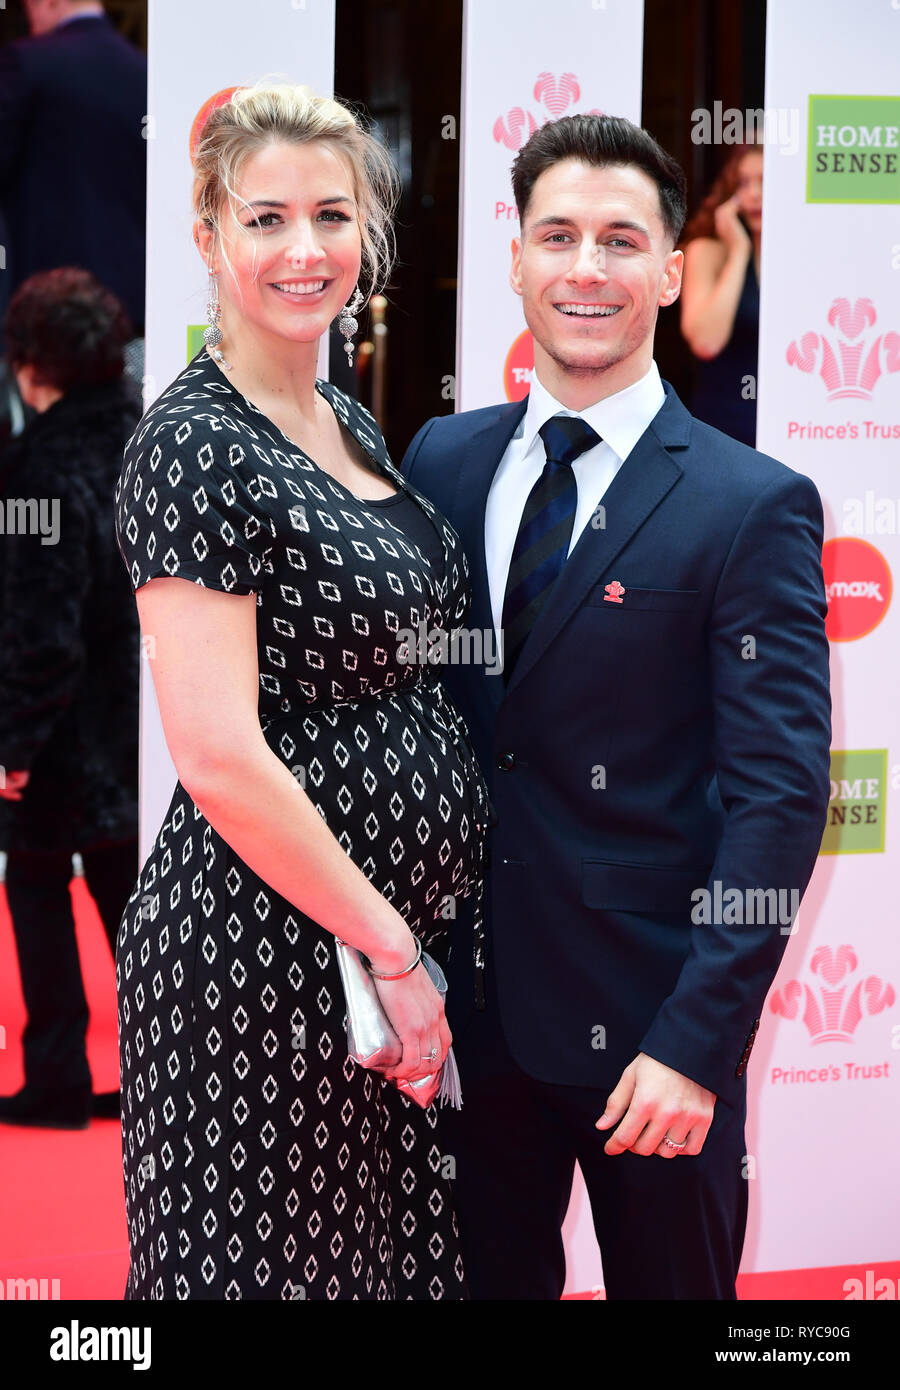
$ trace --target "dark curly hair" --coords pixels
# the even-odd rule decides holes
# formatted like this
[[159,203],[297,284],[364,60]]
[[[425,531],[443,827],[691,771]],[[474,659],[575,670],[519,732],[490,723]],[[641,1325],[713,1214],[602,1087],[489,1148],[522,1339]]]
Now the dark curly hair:
[[649,132],[624,118],[599,114],[581,114],[561,118],[547,123],[537,129],[519,152],[512,166],[512,184],[520,221],[523,225],[533,188],[539,176],[557,162],[571,158],[596,167],[623,165],[636,166],[655,182],[659,193],[660,213],[666,231],[675,245],[681,234],[686,214],[686,181],[683,171],[675,159],[666,153]]
[[8,360],[14,369],[31,366],[39,383],[65,393],[77,386],[112,381],[124,373],[124,346],[133,335],[132,326],[122,302],[87,270],[75,267],[63,267],[35,273],[20,285],[9,302],[5,318]]

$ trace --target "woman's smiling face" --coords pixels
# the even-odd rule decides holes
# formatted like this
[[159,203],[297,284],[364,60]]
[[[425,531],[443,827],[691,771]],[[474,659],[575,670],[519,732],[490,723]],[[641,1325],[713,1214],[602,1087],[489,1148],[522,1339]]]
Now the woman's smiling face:
[[[301,144],[272,142],[246,160],[238,177],[234,210],[239,226],[235,226],[225,208],[221,233],[228,259],[216,258],[225,337],[229,311],[261,330],[299,343],[318,340],[352,296],[359,276],[361,257],[359,215],[350,170],[325,140]],[[201,221],[195,225],[203,258],[208,261],[212,235]]]

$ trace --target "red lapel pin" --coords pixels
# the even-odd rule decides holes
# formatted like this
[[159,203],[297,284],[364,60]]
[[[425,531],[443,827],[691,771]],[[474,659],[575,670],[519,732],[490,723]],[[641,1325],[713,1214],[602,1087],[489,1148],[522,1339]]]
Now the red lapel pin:
[[605,586],[605,592],[604,601],[612,602],[621,604],[623,600],[622,596],[627,592],[618,580],[613,580],[611,583]]

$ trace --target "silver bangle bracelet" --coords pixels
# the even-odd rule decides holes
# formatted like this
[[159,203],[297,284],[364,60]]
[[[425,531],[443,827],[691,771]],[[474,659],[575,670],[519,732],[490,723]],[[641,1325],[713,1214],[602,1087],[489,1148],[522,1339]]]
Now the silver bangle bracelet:
[[367,970],[373,978],[389,981],[396,980],[412,973],[419,964],[422,957],[422,944],[420,938],[416,938],[417,952],[415,960],[407,968],[396,973],[383,973],[375,971],[371,966],[369,960],[364,955],[362,958]]

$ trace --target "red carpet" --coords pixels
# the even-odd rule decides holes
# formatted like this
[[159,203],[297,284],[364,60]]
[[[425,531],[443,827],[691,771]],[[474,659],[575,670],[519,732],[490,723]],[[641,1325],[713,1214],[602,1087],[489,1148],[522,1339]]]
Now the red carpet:
[[[122,1299],[127,1274],[128,1256],[121,1163],[121,1132],[117,1121],[93,1121],[86,1132],[68,1132],[0,1127],[0,1282],[15,1278],[48,1279],[48,1288],[62,1299]],[[82,877],[71,881],[79,946],[91,1016],[87,1044],[95,1091],[116,1089],[118,1082],[114,969],[100,919]],[[25,1016],[5,892],[0,884],[0,1027],[0,1094],[11,1094],[23,1083],[20,1037]],[[848,1266],[844,1269],[809,1269],[745,1275],[738,1278],[739,1297],[744,1300],[833,1299],[833,1291],[851,1276],[866,1280],[863,1266]],[[890,1276],[900,1288],[900,1262],[867,1266],[876,1280]],[[591,1299],[587,1292],[573,1298]]]
[[[94,1120],[87,1131],[71,1132],[0,1127],[0,1282],[14,1277],[59,1280],[59,1298],[122,1299],[127,1274],[128,1256],[121,1163],[121,1133],[117,1120]],[[114,969],[102,925],[83,877],[71,880],[78,939],[91,1017],[87,1042],[95,1091],[112,1090],[118,1087],[118,1069]],[[23,1081],[20,1037],[25,1015],[5,892],[0,885],[0,1026],[0,1094],[11,1094]]]

